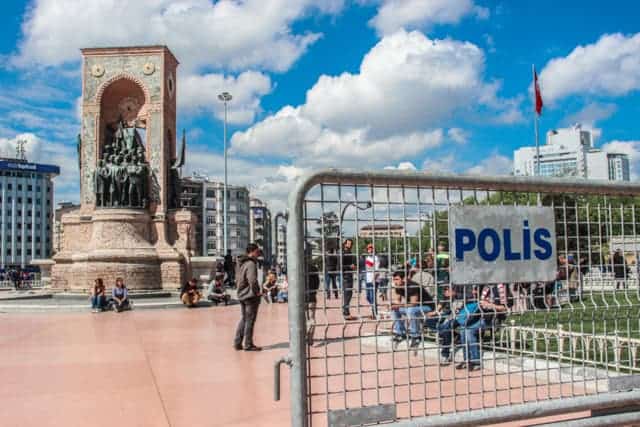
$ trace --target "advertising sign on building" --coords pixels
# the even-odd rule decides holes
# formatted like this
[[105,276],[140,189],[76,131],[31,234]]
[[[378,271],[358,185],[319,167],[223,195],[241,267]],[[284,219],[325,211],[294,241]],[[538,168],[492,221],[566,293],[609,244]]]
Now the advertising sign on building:
[[452,206],[449,212],[449,236],[451,248],[450,262],[451,272],[451,282],[455,284],[477,284],[555,281],[557,264],[555,223],[553,207],[501,206]]

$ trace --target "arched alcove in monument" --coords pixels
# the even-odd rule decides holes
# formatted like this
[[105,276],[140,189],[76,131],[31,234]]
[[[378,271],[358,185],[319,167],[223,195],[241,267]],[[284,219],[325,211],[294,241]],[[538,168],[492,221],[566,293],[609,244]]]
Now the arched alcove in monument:
[[[98,94],[98,98],[100,105],[100,152],[101,152],[108,126],[115,127],[121,118],[128,126],[138,128],[140,133],[146,133],[148,114],[147,110],[148,98],[147,94],[140,83],[128,76],[120,76],[120,77],[106,83]],[[146,134],[142,137],[146,142]]]
[[147,137],[146,133],[148,118],[148,94],[141,82],[130,76],[123,75],[106,82],[98,93],[100,107],[99,124],[99,136],[97,143],[96,173],[95,177],[96,207],[122,207],[147,208],[149,204],[148,178],[149,174]]

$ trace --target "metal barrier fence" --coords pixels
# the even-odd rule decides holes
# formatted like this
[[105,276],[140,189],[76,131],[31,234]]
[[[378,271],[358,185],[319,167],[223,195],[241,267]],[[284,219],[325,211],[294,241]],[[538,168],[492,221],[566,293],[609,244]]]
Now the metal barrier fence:
[[[397,424],[402,425],[477,425],[593,409],[610,411],[612,407],[640,405],[640,393],[633,390],[640,382],[634,374],[640,367],[640,295],[637,270],[640,247],[640,185],[548,179],[468,177],[399,172],[360,172],[330,170],[318,172],[301,181],[290,196],[287,240],[289,283],[290,356],[282,360],[291,366],[292,426]],[[458,206],[502,207],[541,206],[554,213],[556,263],[553,271],[543,273],[547,279],[516,283],[457,283],[451,280],[452,248],[449,233],[450,212]],[[610,416],[607,422],[640,420],[638,413]],[[614,242],[621,242],[623,250],[614,253]]]
[[[40,279],[33,279],[31,280],[24,280],[20,281],[18,285],[18,289],[39,289],[44,287],[45,283]],[[2,280],[0,283],[0,289],[15,289],[17,284],[12,281],[8,280]]]

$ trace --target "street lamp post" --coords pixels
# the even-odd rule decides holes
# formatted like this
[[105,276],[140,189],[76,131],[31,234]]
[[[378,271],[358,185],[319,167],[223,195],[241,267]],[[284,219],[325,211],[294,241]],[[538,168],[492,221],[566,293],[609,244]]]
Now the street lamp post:
[[223,256],[227,256],[228,244],[228,231],[227,208],[227,103],[232,99],[232,95],[227,92],[223,92],[218,95],[218,99],[224,103],[224,126],[223,130],[224,150],[224,173],[223,196]]
[[[342,225],[345,213],[346,213],[346,209],[350,206],[355,206],[357,209],[362,210],[366,210],[371,208],[373,204],[369,201],[365,202],[356,202],[351,201],[351,202],[346,203],[342,210],[340,217],[340,227],[339,229],[341,238],[342,236]],[[364,203],[364,207],[359,205],[363,203]]]

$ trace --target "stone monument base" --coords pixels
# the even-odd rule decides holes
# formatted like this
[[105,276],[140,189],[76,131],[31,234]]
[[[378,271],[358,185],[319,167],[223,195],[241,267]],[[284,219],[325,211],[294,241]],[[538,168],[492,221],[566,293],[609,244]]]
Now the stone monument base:
[[90,216],[82,216],[77,211],[64,215],[62,219],[64,230],[64,250],[54,256],[55,265],[51,268],[51,284],[53,288],[77,290],[90,288],[96,278],[102,278],[108,290],[114,285],[116,278],[122,277],[128,288],[133,290],[178,289],[184,280],[185,260],[182,254],[166,241],[164,233],[168,221],[153,219],[146,211],[131,209],[98,209]]

